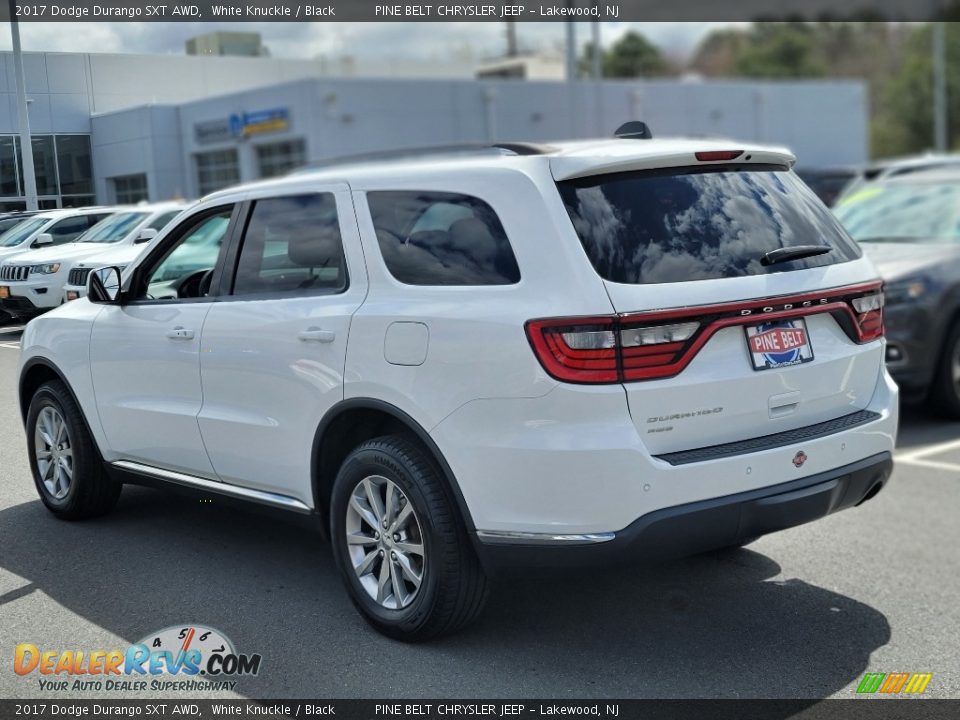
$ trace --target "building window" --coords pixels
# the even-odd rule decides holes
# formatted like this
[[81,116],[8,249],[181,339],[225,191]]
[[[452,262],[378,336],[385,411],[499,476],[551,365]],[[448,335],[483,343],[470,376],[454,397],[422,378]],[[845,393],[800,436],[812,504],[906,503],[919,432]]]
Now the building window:
[[195,154],[199,196],[203,196],[220,189],[240,183],[240,177],[238,153],[236,149],[228,149]]
[[[90,139],[89,135],[34,135],[31,140],[38,200],[40,209],[51,209],[59,207],[77,207],[94,204],[95,200],[94,194]],[[23,198],[25,194],[22,151],[18,136],[12,135],[0,136],[0,195],[4,207],[11,206],[12,198]]]
[[274,177],[283,175],[306,164],[306,148],[304,139],[295,139],[276,143],[256,146],[256,150],[259,172],[259,177],[264,178]]
[[135,174],[137,175],[120,176],[109,179],[112,185],[115,202],[119,204],[133,204],[148,199],[148,193],[147,178],[145,174]]
[[19,177],[20,173],[16,163],[19,155],[16,136],[2,136],[0,140],[0,193],[4,196],[20,196]]
[[93,185],[92,156],[89,136],[83,135],[58,135],[55,137],[60,189],[60,195],[91,195],[94,191]]
[[58,195],[55,145],[53,136],[35,136],[31,137],[37,194],[42,195]]

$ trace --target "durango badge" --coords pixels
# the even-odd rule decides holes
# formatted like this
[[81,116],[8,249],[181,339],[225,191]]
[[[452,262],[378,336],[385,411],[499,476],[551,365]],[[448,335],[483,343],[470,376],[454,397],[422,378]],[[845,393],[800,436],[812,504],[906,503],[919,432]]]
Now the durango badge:
[[799,468],[806,462],[807,456],[804,451],[800,450],[796,454],[793,458],[792,461],[795,467]]

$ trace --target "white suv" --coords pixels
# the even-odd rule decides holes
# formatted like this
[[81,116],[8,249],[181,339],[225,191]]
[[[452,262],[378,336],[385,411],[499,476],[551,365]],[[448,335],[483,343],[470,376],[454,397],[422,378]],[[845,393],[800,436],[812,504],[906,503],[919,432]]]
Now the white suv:
[[[53,288],[51,278],[63,269],[62,264],[39,258],[34,262],[16,263],[15,259],[28,254],[39,248],[47,249],[73,242],[92,227],[116,212],[113,208],[88,207],[75,209],[64,209],[40,212],[19,223],[0,236],[0,309],[17,319],[27,319],[41,313],[45,308],[59,305],[62,297],[62,281]],[[32,290],[27,294],[18,293],[13,288],[33,277]]]
[[[28,316],[37,315],[61,304],[65,298],[65,287],[71,280],[78,281],[80,273],[73,273],[74,263],[97,255],[108,249],[134,248],[138,251],[185,207],[182,203],[168,202],[159,204],[113,208],[113,213],[91,227],[67,244],[58,244],[22,253],[0,263],[0,280],[6,288],[7,303],[24,309],[19,311]],[[110,263],[101,263],[97,266],[103,266]]]
[[897,390],[884,368],[882,297],[874,268],[824,207],[790,170],[794,158],[785,150],[709,141],[619,139],[549,146],[515,145],[454,155],[339,165],[212,194],[178,218],[124,274],[108,267],[91,273],[88,295],[29,323],[23,335],[19,393],[35,484],[46,507],[62,518],[90,517],[113,508],[123,482],[162,483],[320,517],[351,597],[365,618],[390,636],[417,640],[457,629],[480,612],[490,573],[506,564],[574,564],[664,558],[737,544],[862,503],[880,490],[889,477],[897,423]]
[[[91,270],[98,267],[116,266],[123,270],[131,262],[136,259],[154,237],[189,205],[181,201],[171,201],[151,204],[144,203],[120,212],[92,229],[70,246],[70,253],[64,263],[65,271],[62,280],[62,301],[74,300],[86,294],[86,280]],[[53,251],[42,251],[49,253],[48,259],[52,259]],[[35,257],[38,253],[30,253],[30,257]],[[26,258],[16,258],[22,262]]]

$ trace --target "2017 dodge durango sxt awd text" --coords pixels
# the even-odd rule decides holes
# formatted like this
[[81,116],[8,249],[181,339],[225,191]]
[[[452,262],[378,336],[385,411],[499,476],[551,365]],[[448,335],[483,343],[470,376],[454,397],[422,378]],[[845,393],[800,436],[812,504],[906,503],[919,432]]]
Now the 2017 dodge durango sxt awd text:
[[42,502],[60,518],[86,518],[112,509],[123,482],[167,482],[321,517],[349,593],[362,614],[384,633],[419,640],[457,629],[480,613],[490,572],[503,564],[582,563],[667,557],[733,545],[864,502],[878,492],[889,476],[897,422],[897,390],[884,369],[882,295],[875,269],[794,172],[787,150],[707,141],[619,139],[540,146],[514,144],[460,153],[338,164],[212,194],[172,222],[128,269],[98,268],[89,279],[89,295],[29,323],[23,337],[19,392],[33,473]]

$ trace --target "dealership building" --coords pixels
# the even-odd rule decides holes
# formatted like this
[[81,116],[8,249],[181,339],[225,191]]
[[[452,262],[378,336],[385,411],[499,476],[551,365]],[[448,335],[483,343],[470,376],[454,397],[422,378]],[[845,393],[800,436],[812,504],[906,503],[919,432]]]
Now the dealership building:
[[[868,128],[866,87],[859,81],[818,81],[664,80],[559,82],[455,77],[441,65],[371,67],[363,71],[322,61],[208,56],[29,53],[23,54],[35,169],[41,208],[196,197],[236,183],[279,175],[309,163],[346,155],[398,148],[508,140],[547,141],[560,138],[607,136],[626,119],[644,119],[658,136],[685,135],[718,136],[788,145],[799,156],[798,166],[806,168],[860,164],[867,159]],[[8,51],[0,59],[0,211],[25,207],[13,57]]]

